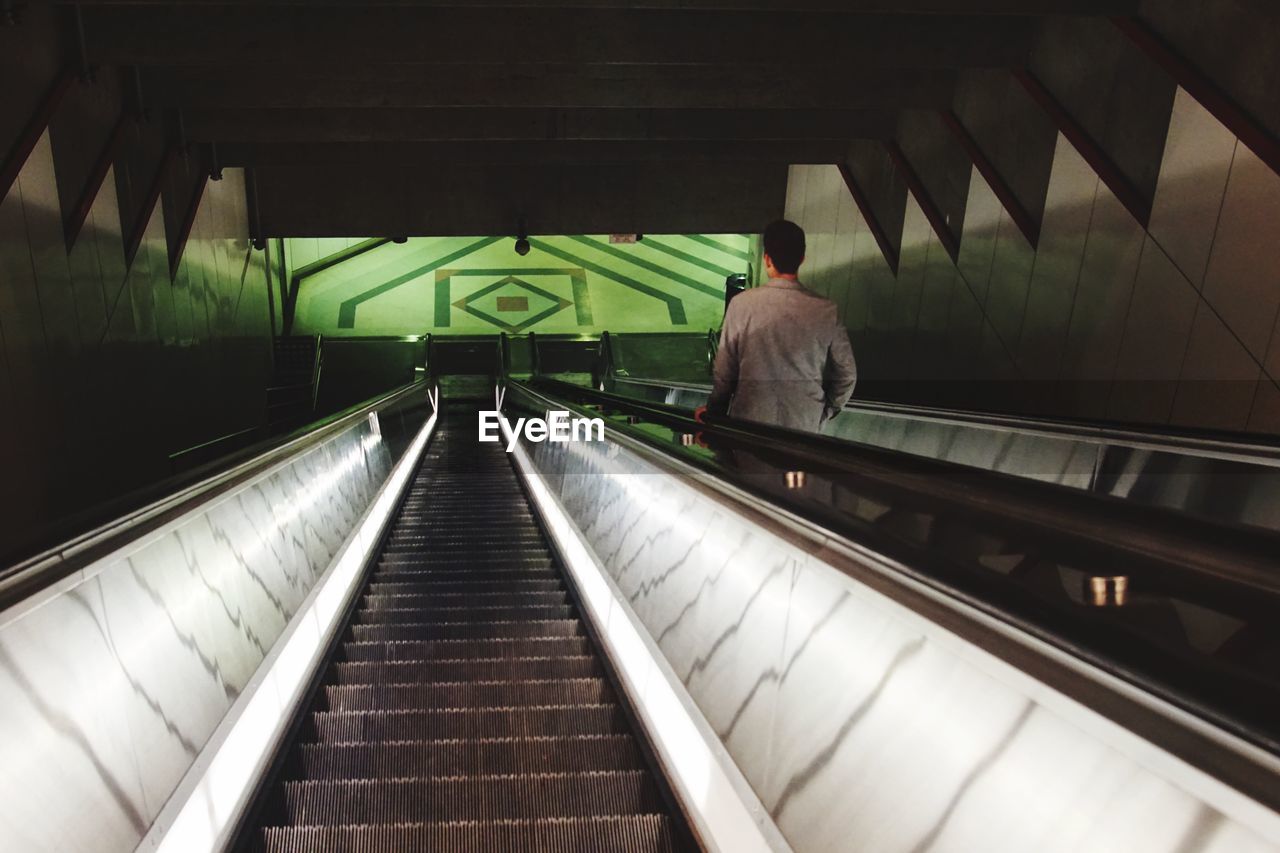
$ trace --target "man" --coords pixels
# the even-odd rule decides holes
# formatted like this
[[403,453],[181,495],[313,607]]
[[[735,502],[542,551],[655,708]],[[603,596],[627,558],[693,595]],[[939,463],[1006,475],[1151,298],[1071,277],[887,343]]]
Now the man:
[[730,302],[725,315],[714,370],[714,388],[706,406],[696,412],[699,419],[704,411],[806,431],[818,431],[824,422],[839,413],[851,395],[856,381],[856,367],[848,335],[838,318],[837,305],[802,286],[797,273],[806,256],[805,234],[798,225],[785,220],[773,223],[764,231],[764,267],[769,279],[762,286],[742,292]]

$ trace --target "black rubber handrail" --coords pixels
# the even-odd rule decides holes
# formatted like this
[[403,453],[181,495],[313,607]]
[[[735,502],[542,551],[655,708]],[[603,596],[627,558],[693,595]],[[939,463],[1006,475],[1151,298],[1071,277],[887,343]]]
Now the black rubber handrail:
[[107,522],[84,521],[80,533],[55,546],[0,571],[0,612],[215,496],[222,494],[287,458],[300,454],[368,417],[371,412],[385,410],[420,393],[426,401],[430,390],[428,382],[417,381],[397,388],[319,420],[284,436],[263,442],[97,508],[93,513],[98,519],[111,512]]
[[[1015,649],[996,646],[991,633],[957,611],[947,615],[941,623],[1028,672],[1054,672],[1049,684],[1088,704],[1195,765],[1274,808],[1280,808],[1280,789],[1276,789],[1274,757],[1280,754],[1276,722],[1280,699],[1276,685],[1239,670],[1224,669],[1221,664],[1175,652],[1120,628],[1092,610],[1039,598],[1000,577],[979,574],[944,551],[909,542],[837,511],[816,514],[812,508],[779,503],[779,496],[704,458],[683,455],[631,423],[610,420],[606,425],[614,434],[645,450],[660,464],[707,471],[713,483],[727,483],[747,495],[758,517],[776,518],[790,514],[815,527],[813,535],[854,542],[891,563],[904,576],[1014,629],[1011,638],[1025,637]],[[755,450],[782,455],[793,449],[778,438],[824,440],[796,432],[743,426],[724,418],[700,425],[675,406],[643,404],[548,379],[512,384],[506,400],[515,403],[524,395],[534,408],[561,407],[589,417],[605,412],[630,415],[715,441],[722,438]],[[1188,730],[1185,721],[1051,662],[1030,638],[1045,642],[1100,672],[1104,672],[1208,723],[1215,731],[1238,741],[1222,743],[1219,736]],[[998,525],[1003,518],[987,506],[967,507],[949,497],[943,502],[907,487],[898,493],[918,505],[924,501]],[[1236,604],[1263,609],[1275,607],[1269,595],[1246,588],[1231,596]],[[1077,555],[1115,553],[1110,542],[1078,543]],[[902,593],[895,581],[882,575],[872,586],[895,597]],[[1244,744],[1273,756],[1263,763]],[[794,453],[789,459],[804,464],[814,456]],[[964,476],[999,476],[963,468]],[[936,462],[937,470],[961,467]],[[838,464],[824,470],[842,470]],[[903,462],[921,461],[909,456]]]
[[1115,556],[1110,562],[1137,560],[1202,576],[1208,574],[1280,601],[1280,534],[1258,528],[1219,523],[1161,508],[1135,504],[1113,496],[1089,492],[819,435],[708,415],[706,424],[698,424],[686,409],[588,389],[555,380],[539,379],[535,384],[559,395],[645,416],[688,433],[702,432],[779,454],[794,461],[792,467],[813,470],[837,470],[874,481],[920,500],[940,501],[949,511],[960,512],[1026,535],[1046,538],[1072,550],[1082,543],[1103,547]]
[[[853,399],[845,407],[849,411],[883,413],[891,416],[1014,430],[1031,430],[1066,439],[1099,441],[1132,446],[1150,445],[1151,449],[1239,458],[1265,459],[1273,463],[1280,462],[1280,437],[1249,433],[1188,428],[1169,425],[1159,427],[1101,420],[1036,418],[1032,416],[950,408],[935,408],[877,400]],[[709,393],[712,387],[708,384],[686,382],[628,375],[615,377],[619,382],[660,388],[670,388]]]

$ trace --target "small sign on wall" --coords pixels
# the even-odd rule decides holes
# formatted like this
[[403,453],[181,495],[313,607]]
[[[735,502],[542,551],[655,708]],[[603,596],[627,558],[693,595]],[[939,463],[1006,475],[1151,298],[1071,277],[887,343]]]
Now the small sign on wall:
[[610,234],[610,244],[633,244],[641,241],[643,235],[637,234]]

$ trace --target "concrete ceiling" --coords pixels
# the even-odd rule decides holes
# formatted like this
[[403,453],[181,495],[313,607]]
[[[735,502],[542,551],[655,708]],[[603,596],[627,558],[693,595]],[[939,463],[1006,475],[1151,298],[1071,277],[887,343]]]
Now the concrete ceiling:
[[1127,0],[798,0],[505,0],[386,2],[79,2],[80,58],[92,66],[137,69],[135,93],[148,108],[172,112],[185,142],[198,144],[220,164],[252,166],[264,231],[275,235],[507,233],[525,223],[533,232],[755,230],[782,212],[788,163],[845,163],[855,142],[892,140],[905,110],[949,111],[964,72],[1025,67],[1043,17],[1134,15],[1138,3]]

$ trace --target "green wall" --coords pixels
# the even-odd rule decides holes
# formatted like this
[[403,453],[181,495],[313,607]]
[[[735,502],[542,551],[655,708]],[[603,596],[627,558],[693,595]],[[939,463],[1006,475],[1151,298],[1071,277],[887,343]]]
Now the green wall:
[[[749,270],[754,242],[747,234],[715,235],[648,235],[638,244],[611,244],[605,235],[533,237],[529,255],[517,256],[511,237],[465,238],[414,238],[403,244],[388,243],[300,279],[293,333],[335,336],[405,335],[428,332],[445,334],[564,333],[699,331],[718,326],[723,312],[724,277]],[[352,240],[288,239],[286,248],[290,268],[296,273],[362,241]]]

